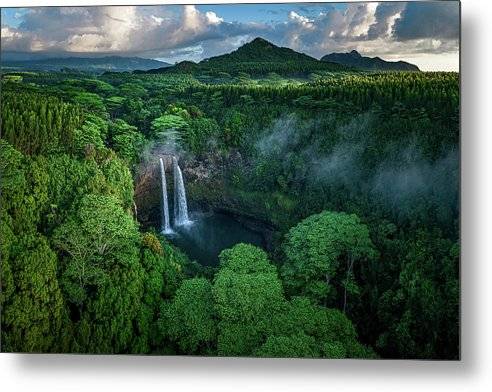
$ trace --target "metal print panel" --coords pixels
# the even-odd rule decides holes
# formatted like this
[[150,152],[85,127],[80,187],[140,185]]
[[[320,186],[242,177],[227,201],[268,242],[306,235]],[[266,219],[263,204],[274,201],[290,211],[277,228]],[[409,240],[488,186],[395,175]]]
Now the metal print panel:
[[385,359],[460,359],[459,274],[460,237],[459,180],[459,63],[460,3],[453,1],[428,2],[381,2],[4,8],[1,12],[1,284],[1,351],[6,352]]

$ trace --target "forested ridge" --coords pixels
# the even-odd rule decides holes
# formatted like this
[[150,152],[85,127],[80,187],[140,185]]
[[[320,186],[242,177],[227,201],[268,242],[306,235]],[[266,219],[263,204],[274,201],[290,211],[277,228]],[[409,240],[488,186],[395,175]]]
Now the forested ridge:
[[[178,354],[281,357],[458,359],[459,353],[459,75],[455,73],[392,72],[370,73],[318,69],[301,74],[259,63],[252,68],[238,62],[237,70],[148,73],[108,73],[100,76],[67,72],[10,73],[3,76],[1,96],[2,136],[0,141],[1,207],[2,351],[50,352]],[[243,243],[221,252],[218,268],[204,268],[186,256],[155,229],[141,225],[134,204],[135,182],[150,153],[172,139],[179,144],[190,200],[197,205],[219,208],[266,222],[275,229],[267,250]],[[198,171],[215,174],[198,181],[191,174]]]
[[330,62],[320,61],[303,53],[297,52],[289,48],[279,47],[261,38],[257,38],[252,41],[243,45],[236,50],[230,53],[205,59],[197,63],[189,61],[183,61],[169,68],[165,67],[158,68],[146,71],[136,71],[138,72],[156,74],[164,73],[175,74],[189,74],[211,76],[219,76],[222,74],[230,74],[238,76],[245,73],[256,76],[263,76],[273,72],[285,75],[307,75],[312,72],[324,70],[327,71],[339,71],[352,69],[349,67]]

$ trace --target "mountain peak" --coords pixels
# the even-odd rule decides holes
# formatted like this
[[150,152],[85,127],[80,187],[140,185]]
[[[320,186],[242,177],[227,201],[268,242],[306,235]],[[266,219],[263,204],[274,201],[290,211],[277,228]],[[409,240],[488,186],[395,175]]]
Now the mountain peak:
[[283,63],[287,61],[303,61],[316,62],[319,61],[305,54],[296,52],[289,48],[280,47],[260,37],[257,37],[251,41],[244,44],[234,51],[228,54],[213,57],[202,61],[202,63],[209,63],[226,60],[226,61],[235,63],[242,62],[278,62]]
[[229,53],[205,59],[196,64],[185,64],[181,63],[162,72],[201,73],[215,74],[222,73],[236,74],[240,72],[252,75],[265,75],[272,72],[288,75],[305,74],[319,70],[337,71],[347,68],[337,64],[333,64],[320,61],[306,54],[297,52],[292,49],[285,47],[280,47],[260,37],[257,37],[251,41],[244,44],[235,50]]
[[251,47],[264,48],[268,48],[275,47],[275,45],[268,41],[260,37],[256,37],[256,38],[249,42],[243,45],[243,47],[247,46]]
[[378,57],[365,57],[355,50],[348,53],[332,53],[321,58],[321,61],[325,61],[340,64],[362,70],[371,71],[419,71],[419,68],[415,65],[402,61],[393,62],[384,60]]

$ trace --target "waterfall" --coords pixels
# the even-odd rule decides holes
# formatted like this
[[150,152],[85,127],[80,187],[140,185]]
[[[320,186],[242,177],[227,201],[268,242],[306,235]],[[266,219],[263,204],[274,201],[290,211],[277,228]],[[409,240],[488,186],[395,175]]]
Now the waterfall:
[[159,158],[160,166],[161,181],[162,199],[162,210],[161,225],[161,229],[163,233],[171,233],[172,231],[170,224],[169,211],[168,203],[167,190],[165,171],[164,164],[162,158]]
[[184,184],[182,173],[177,161],[176,157],[173,157],[174,179],[174,222],[176,226],[185,225],[191,223],[188,217],[186,194]]

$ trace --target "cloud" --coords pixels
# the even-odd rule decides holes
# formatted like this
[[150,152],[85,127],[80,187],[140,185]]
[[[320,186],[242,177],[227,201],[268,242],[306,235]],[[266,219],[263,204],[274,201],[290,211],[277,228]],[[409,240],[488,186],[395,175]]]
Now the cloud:
[[[454,2],[450,6],[449,2],[419,3],[390,2],[378,3],[369,3],[349,4],[343,9],[331,6],[326,8],[316,15],[304,14],[300,11],[291,13],[287,21],[273,25],[264,37],[278,44],[302,51],[319,58],[326,54],[334,52],[347,52],[355,49],[367,56],[380,56],[390,59],[415,58],[422,54],[435,55],[453,53],[457,56],[459,45],[458,36],[459,22],[458,5]],[[423,28],[420,25],[424,19],[427,27]]]
[[459,37],[459,3],[452,1],[441,1],[439,2],[414,2],[408,3],[402,13],[402,17],[396,21],[393,31],[394,38],[402,41],[409,40],[426,38],[443,39],[452,39],[457,40]]
[[273,22],[237,22],[225,21],[221,15],[210,10],[203,12],[193,5],[173,6],[50,7],[30,8],[20,16],[21,23],[16,27],[2,26],[2,50],[61,53],[111,53],[175,59],[190,53],[192,60],[198,60],[233,50],[243,43],[259,35],[278,45],[290,47],[318,58],[331,52],[357,50],[365,55],[409,57],[425,53],[431,54],[456,53],[458,49],[459,21],[459,7],[457,2],[380,2],[365,3],[348,3],[344,7],[329,5],[293,6],[281,11],[286,17]]
[[380,3],[377,8],[375,14],[375,21],[370,27],[367,34],[369,39],[375,39],[379,37],[387,36],[391,36],[393,27],[397,19],[401,18],[401,13],[405,8],[405,3],[399,3]]
[[[441,223],[447,222],[455,216],[458,195],[459,167],[459,150],[443,146],[443,151],[432,159],[427,157],[415,137],[411,136],[401,140],[390,142],[380,154],[379,164],[373,166],[367,165],[367,147],[378,142],[368,129],[376,127],[381,118],[370,112],[357,115],[345,125],[339,125],[334,117],[324,118],[322,124],[315,119],[303,120],[292,114],[278,118],[263,133],[254,145],[260,164],[264,162],[272,162],[282,168],[297,183],[306,183],[315,188],[321,187],[325,191],[335,190],[339,195],[342,191],[355,197],[363,197],[374,206],[383,207],[388,218],[404,219],[427,216],[430,210]],[[316,143],[319,128],[330,131],[333,143],[330,147]],[[418,210],[418,205],[424,198],[427,210]],[[302,165],[292,157],[301,158]]]
[[253,31],[253,25],[233,23],[227,23],[214,12],[200,12],[194,5],[185,5],[177,12],[166,6],[146,7],[120,6],[102,7],[76,7],[32,8],[23,16],[23,20],[17,28],[4,26],[2,33],[2,49],[16,51],[32,51],[92,53],[146,53],[161,54],[213,39],[227,39]]

